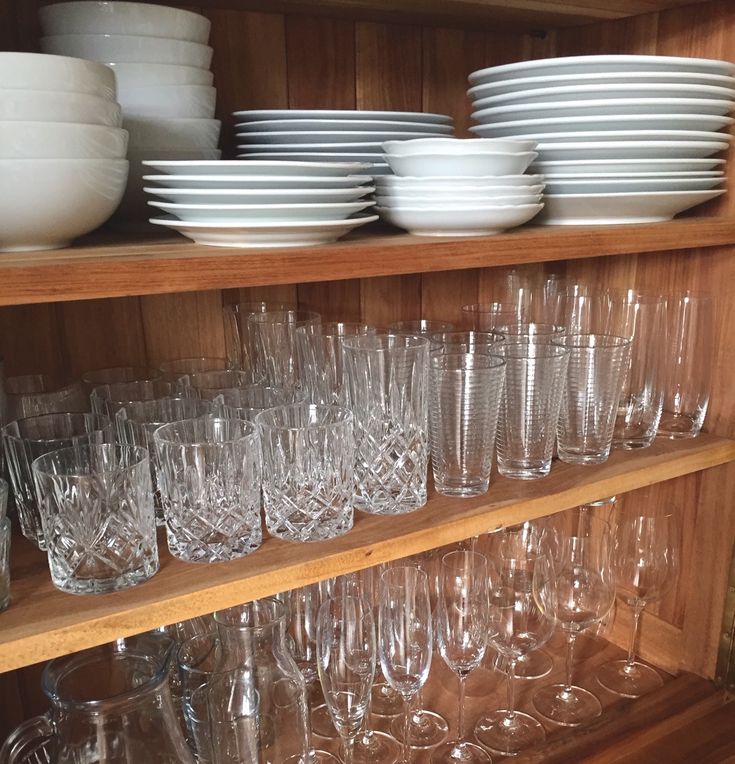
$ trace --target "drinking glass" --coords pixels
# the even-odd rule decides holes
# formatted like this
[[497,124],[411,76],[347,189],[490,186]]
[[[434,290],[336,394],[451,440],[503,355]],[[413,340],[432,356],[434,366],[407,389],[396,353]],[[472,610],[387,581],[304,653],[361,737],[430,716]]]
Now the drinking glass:
[[627,658],[606,663],[598,670],[597,677],[602,686],[620,696],[635,698],[654,690],[662,685],[662,679],[655,670],[636,660],[635,653],[640,617],[647,604],[659,600],[675,584],[679,569],[680,530],[675,515],[660,514],[624,516],[619,520],[616,530],[613,556],[615,569],[618,598],[633,609],[633,622]]
[[217,395],[212,399],[213,412],[218,416],[240,418],[249,421],[255,421],[255,417],[264,410],[299,402],[294,395],[281,389],[258,384],[243,387],[219,390]]
[[217,370],[225,370],[230,368],[226,358],[218,357],[187,357],[159,362],[157,371],[163,380],[172,383],[176,383],[182,376],[199,372],[203,372]]
[[610,293],[608,291],[595,289],[587,285],[573,282],[565,284],[547,304],[544,312],[540,314],[540,320],[556,324],[565,328],[567,334],[571,335],[582,334],[612,334]]
[[431,758],[432,764],[448,764],[452,762],[485,764],[491,762],[491,758],[482,748],[467,741],[464,736],[465,686],[467,676],[482,663],[486,647],[489,626],[488,591],[488,570],[486,558],[477,552],[465,551],[455,551],[442,556],[438,578],[437,639],[439,650],[446,664],[459,678],[457,738],[443,744],[435,749]]
[[6,422],[58,412],[89,412],[89,401],[82,386],[77,383],[64,386],[50,376],[43,374],[31,374],[22,376],[8,377],[5,381],[6,403]]
[[526,290],[520,290],[514,298],[506,297],[505,301],[495,301],[465,305],[461,308],[465,325],[473,330],[486,332],[496,330],[496,326],[519,322],[528,321],[530,312],[530,293]]
[[342,407],[311,404],[297,404],[265,410],[255,420],[261,434],[263,457],[263,501],[267,528],[271,535],[290,541],[318,541],[341,535],[350,530],[353,524],[354,455],[353,418],[351,412]]
[[117,412],[131,402],[148,401],[168,397],[178,397],[180,393],[175,383],[158,378],[150,380],[137,380],[132,382],[107,384],[95,387],[90,396],[92,411],[114,418]]
[[601,703],[592,693],[572,684],[575,640],[582,631],[604,619],[613,606],[615,595],[615,578],[612,557],[612,540],[609,525],[585,512],[572,510],[551,519],[543,536],[533,574],[533,594],[540,610],[564,632],[567,640],[566,675],[564,682],[542,688],[533,696],[533,704],[537,712],[550,721],[565,726],[577,726],[601,714]]
[[8,492],[8,483],[0,477],[0,612],[8,607],[10,603],[10,558],[11,536],[11,523],[10,518],[6,515]]
[[428,679],[432,656],[433,640],[432,614],[427,575],[416,567],[395,567],[384,571],[381,577],[379,614],[378,645],[381,666],[387,682],[402,695],[405,703],[404,719],[403,764],[410,764],[411,750],[409,743],[409,730],[411,719],[411,700]]
[[628,337],[593,334],[567,335],[561,340],[570,352],[557,429],[558,453],[560,459],[568,463],[585,465],[599,464],[607,460],[611,447],[619,401],[629,362],[631,342]]
[[198,372],[184,375],[177,380],[177,384],[181,392],[190,397],[196,397],[210,401],[220,394],[258,384],[260,380],[258,373],[252,370],[217,370]]
[[387,329],[388,333],[397,334],[406,334],[416,336],[427,336],[439,332],[446,332],[454,330],[453,324],[442,320],[424,319],[416,319],[414,320],[403,320],[394,322],[388,325]]
[[569,349],[552,343],[527,339],[505,343],[500,352],[506,362],[504,391],[501,398],[497,440],[498,469],[501,475],[518,479],[534,479],[549,475],[569,355]]
[[343,743],[342,758],[344,764],[354,764],[354,743],[365,718],[368,709],[376,661],[376,637],[372,613],[368,605],[359,597],[347,596],[327,600],[320,608],[317,625],[317,661],[319,677],[327,706]]
[[132,366],[122,366],[91,370],[82,374],[81,381],[88,396],[95,387],[106,384],[111,384],[125,382],[132,382],[137,380],[154,379],[160,377],[160,371],[146,367]]
[[21,419],[7,423],[2,432],[6,459],[22,533],[29,540],[42,550],[46,549],[41,520],[40,503],[36,493],[32,468],[33,461],[44,454],[64,448],[93,444],[114,443],[114,432],[110,420],[104,416],[81,413],[55,413]]
[[260,509],[261,466],[259,437],[255,424],[240,420],[205,417],[164,424],[153,433],[158,460],[158,478],[169,548],[173,556],[188,562],[220,562],[244,557],[259,547],[262,540]]
[[500,399],[503,388],[505,362],[503,358],[482,353],[432,354],[429,373],[429,427],[433,473],[436,490],[441,494],[452,496],[474,496],[484,494],[489,486]]
[[408,335],[378,334],[344,338],[344,348],[350,406],[355,417],[355,507],[365,512],[379,514],[399,514],[413,511],[424,505],[427,499],[428,442],[427,431],[428,400],[427,389],[429,342],[427,338]]
[[79,446],[53,451],[35,459],[32,466],[39,502],[52,582],[62,591],[78,594],[91,594],[119,591],[147,580],[158,570],[159,565],[148,451],[140,447],[104,444]]
[[711,390],[712,367],[715,362],[713,327],[713,300],[709,297],[688,292],[668,299],[668,350],[664,368],[664,397],[663,410],[657,434],[671,439],[696,437],[701,431],[706,414]]
[[441,352],[446,353],[475,353],[479,352],[490,353],[497,352],[498,348],[504,339],[503,335],[494,331],[489,332],[470,330],[458,331],[435,332],[428,335],[431,353]]
[[248,321],[249,317],[255,313],[276,312],[294,310],[295,306],[287,303],[260,301],[251,301],[228,305],[223,307],[225,343],[228,366],[235,369],[256,367],[256,347],[251,327]]
[[562,337],[566,331],[565,327],[552,323],[528,322],[511,322],[498,324],[495,328],[495,331],[502,335],[508,341],[514,341],[518,339],[535,339],[556,340]]

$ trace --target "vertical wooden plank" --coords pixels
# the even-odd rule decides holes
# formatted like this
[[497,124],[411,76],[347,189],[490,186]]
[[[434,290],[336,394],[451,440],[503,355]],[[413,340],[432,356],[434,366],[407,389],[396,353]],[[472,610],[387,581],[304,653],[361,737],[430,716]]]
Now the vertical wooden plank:
[[422,274],[421,289],[421,316],[425,318],[449,321],[458,329],[463,328],[464,319],[461,309],[463,305],[472,304],[478,302],[478,270],[471,269],[459,271],[426,273]]
[[66,378],[57,310],[57,304],[49,304],[3,307],[0,311],[0,356],[5,359],[5,374],[9,376],[32,373],[46,373],[61,379]]
[[0,675],[0,707],[4,710],[0,718],[0,740],[5,740],[15,727],[21,723],[27,716],[24,712],[19,682],[20,678],[19,672],[8,672]]

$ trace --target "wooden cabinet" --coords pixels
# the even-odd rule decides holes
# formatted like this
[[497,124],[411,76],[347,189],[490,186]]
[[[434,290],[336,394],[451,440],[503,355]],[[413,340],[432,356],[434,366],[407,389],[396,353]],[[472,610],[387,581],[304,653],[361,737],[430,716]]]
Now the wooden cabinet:
[[[704,437],[690,441],[657,441],[652,448],[634,453],[615,453],[605,466],[582,468],[556,463],[549,478],[530,485],[496,478],[486,497],[455,501],[432,495],[427,507],[413,515],[392,518],[360,517],[350,535],[329,542],[295,547],[271,539],[253,556],[238,562],[208,567],[184,565],[162,554],[162,571],[146,585],[120,594],[76,599],[52,590],[43,556],[18,539],[13,552],[13,605],[0,616],[0,672],[0,692],[0,735],[37,708],[38,661],[337,574],[446,544],[495,527],[547,514],[617,493],[626,502],[667,504],[681,513],[684,538],[682,576],[675,590],[642,620],[641,655],[674,675],[657,696],[617,704],[585,735],[556,734],[544,750],[528,756],[527,761],[644,761],[626,756],[721,706],[724,697],[709,681],[728,672],[728,655],[717,653],[734,625],[722,619],[735,534],[735,394],[731,383],[735,369],[735,197],[729,194],[672,223],[598,228],[528,228],[489,238],[430,241],[379,228],[327,247],[256,252],[205,248],[176,237],[97,234],[66,251],[0,255],[0,347],[8,374],[51,372],[71,379],[90,368],[147,363],[178,356],[224,355],[222,304],[251,298],[298,302],[330,319],[363,320],[381,325],[400,318],[459,319],[460,305],[482,300],[507,268],[570,275],[596,285],[705,290],[717,297],[714,389]],[[479,67],[546,56],[597,53],[653,53],[735,59],[735,4],[730,0],[710,0],[689,5],[676,0],[546,2],[533,0],[204,0],[189,5],[211,17],[215,76],[225,152],[233,152],[230,112],[237,108],[295,107],[427,110],[453,114],[460,134],[469,126],[466,74]],[[0,48],[26,50],[37,49],[37,0],[0,0]],[[628,613],[621,607],[608,639],[619,646],[627,641]]]

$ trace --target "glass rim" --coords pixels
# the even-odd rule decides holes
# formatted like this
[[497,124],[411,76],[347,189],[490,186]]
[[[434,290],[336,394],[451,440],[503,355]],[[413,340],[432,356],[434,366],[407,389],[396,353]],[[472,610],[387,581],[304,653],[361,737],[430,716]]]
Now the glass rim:
[[[116,382],[95,382],[89,379],[91,376],[105,372],[118,371],[127,369],[139,371],[144,371],[148,373],[158,373],[161,371],[155,367],[132,365],[116,366],[99,368],[86,371],[80,376],[80,381],[86,384],[94,384],[98,385],[111,384],[116,384]],[[130,381],[135,381],[135,379],[154,379],[154,377],[136,377]],[[125,380],[120,380],[120,383],[125,383]]]
[[[505,337],[502,332],[495,329],[481,330],[467,329],[465,330],[455,330],[432,332],[426,335],[430,342],[439,346],[457,344],[463,344],[459,338],[464,337],[468,339],[475,335],[481,339],[486,338],[493,341],[487,344],[497,344],[503,341]],[[454,335],[458,339],[453,342],[447,335]],[[438,338],[446,338],[441,340]]]
[[[153,434],[154,441],[157,443],[184,448],[203,447],[220,447],[251,439],[259,433],[253,423],[248,420],[207,415],[202,416],[185,418],[171,422],[167,422],[157,427]],[[184,424],[203,422],[224,423],[228,426],[241,425],[246,432],[239,435],[219,440],[189,440],[185,441],[179,438],[168,437],[160,432],[168,428],[173,431]]]
[[[648,304],[665,303],[668,299],[666,293],[650,288],[641,288],[609,287],[602,292],[603,295],[608,295],[617,298],[623,298],[630,303],[640,302]],[[637,300],[630,300],[626,299],[631,295],[637,297]]]
[[[267,312],[275,312],[297,310],[299,307],[291,303],[286,303],[263,301],[245,301],[227,304],[222,307],[225,312],[249,314]],[[248,309],[254,306],[263,306],[266,305],[273,305],[272,311],[254,310]]]
[[[88,478],[94,475],[110,475],[135,469],[139,467],[150,458],[150,452],[146,447],[134,445],[115,443],[103,443],[101,444],[85,444],[57,449],[41,455],[34,459],[31,464],[32,472],[51,477],[78,478]],[[110,469],[96,469],[92,472],[83,472],[78,469],[59,472],[50,472],[47,468],[43,468],[41,464],[44,460],[49,462],[66,454],[78,453],[82,451],[90,451],[94,449],[114,449],[121,454],[126,452],[131,455],[136,457],[135,461],[127,465],[114,467]]]
[[[143,426],[153,424],[169,424],[175,421],[183,421],[186,419],[201,418],[210,414],[213,407],[213,402],[209,400],[199,398],[183,396],[165,396],[161,398],[151,399],[140,401],[130,401],[122,402],[113,400],[112,404],[125,403],[122,407],[116,411],[114,416],[116,424],[118,421],[127,422]],[[192,405],[206,407],[210,410],[209,411],[190,417],[178,418],[174,420],[157,422],[149,420],[142,421],[138,418],[130,415],[127,409],[130,405],[145,404],[159,404],[164,401],[179,402],[193,402]],[[124,417],[119,415],[124,412]]]
[[[229,369],[227,358],[214,356],[188,356],[177,358],[157,361],[157,366],[154,367],[154,370],[162,373],[170,373],[176,371],[171,365],[180,363],[196,361],[212,361],[221,362],[225,365],[220,368],[214,367],[207,369],[199,369],[199,371],[220,371]],[[182,372],[183,376],[187,372]],[[197,372],[188,372],[191,373]]]
[[[339,428],[354,422],[354,414],[349,408],[333,404],[293,403],[280,406],[271,406],[264,409],[260,409],[255,418],[255,424],[259,427],[273,431],[285,432],[289,431],[298,432],[308,430]],[[289,410],[307,410],[320,410],[324,412],[339,412],[340,419],[330,422],[308,422],[302,425],[293,425],[281,424],[267,421],[266,417],[269,415],[273,416],[273,412]]]
[[273,614],[271,619],[265,623],[250,625],[235,622],[227,620],[225,615],[234,611],[241,612],[243,605],[235,606],[214,611],[213,618],[216,624],[228,629],[251,633],[256,632],[261,633],[278,627],[282,624],[285,625],[288,615],[288,608],[286,604],[274,597],[265,597],[245,604],[262,603],[267,603],[273,610]]
[[[542,340],[533,340],[520,338],[516,340],[504,342],[500,351],[506,359],[510,358],[516,360],[552,358],[561,358],[567,356],[571,353],[571,348],[560,343],[559,339],[551,340],[550,335],[541,335]],[[514,348],[527,348],[544,349],[543,353],[536,352],[532,354],[528,353],[513,355],[506,355]],[[543,339],[545,337],[549,337],[549,339]]]
[[[482,351],[477,353],[455,352],[436,353],[431,355],[429,361],[431,370],[450,372],[481,371],[491,371],[506,366],[506,360],[501,356],[495,353]],[[459,359],[457,358],[470,359],[477,359],[486,364],[475,367],[469,366],[465,366],[450,368],[441,368],[441,362],[450,359]]]
[[[558,340],[558,344],[571,349],[580,349],[585,350],[622,348],[632,344],[632,338],[618,335],[599,333],[575,333],[573,334],[568,334]],[[599,340],[603,340],[604,344],[583,344],[578,340],[574,342],[575,338],[585,338]]]
[[[379,332],[374,334],[354,335],[344,338],[343,344],[345,348],[367,352],[387,352],[395,350],[412,350],[426,348],[430,347],[429,337],[420,335],[407,333],[387,332]],[[397,345],[393,346],[380,343],[387,339],[398,339],[408,344]],[[372,346],[365,343],[372,343]]]
[[[298,309],[268,311],[248,314],[247,321],[256,324],[270,324],[290,326],[295,327],[304,326],[321,321],[321,314],[314,311]],[[284,316],[294,314],[294,320],[273,320],[273,316]]]
[[398,582],[394,583],[388,582],[388,578],[392,575],[394,571],[409,570],[413,571],[412,575],[416,575],[419,581],[425,581],[428,587],[428,576],[425,571],[415,566],[409,565],[405,565],[401,566],[393,566],[383,571],[380,577],[380,585],[393,586],[401,588],[405,588],[405,585]]
[[[109,416],[105,414],[92,412],[52,412],[45,414],[41,414],[31,417],[25,417],[13,420],[0,428],[0,434],[5,438],[16,441],[28,441],[34,443],[54,443],[66,441],[76,438],[79,438],[99,432],[104,433],[104,429],[111,428],[114,424]],[[91,417],[99,421],[102,427],[70,435],[46,438],[33,438],[8,432],[8,428],[21,422],[43,418],[70,417]]]

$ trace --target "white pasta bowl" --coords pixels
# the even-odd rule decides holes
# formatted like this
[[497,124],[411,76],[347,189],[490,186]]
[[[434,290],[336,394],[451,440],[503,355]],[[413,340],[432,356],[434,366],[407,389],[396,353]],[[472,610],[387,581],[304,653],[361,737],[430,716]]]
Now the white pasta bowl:
[[537,145],[537,141],[529,140],[515,140],[508,138],[489,139],[481,138],[463,139],[451,137],[441,138],[419,138],[405,141],[397,140],[383,142],[383,151],[387,154],[392,154],[398,156],[409,156],[425,154],[477,154],[502,152],[515,153],[534,151]]
[[118,128],[122,125],[122,113],[120,105],[106,98],[88,94],[47,90],[31,90],[23,91],[13,88],[1,87],[0,92],[0,121],[58,122],[101,125]]
[[125,159],[128,142],[128,132],[123,129],[98,125],[35,121],[27,122],[18,121],[14,122],[0,122],[0,159]]
[[120,91],[119,100],[125,111],[126,118],[155,118],[160,119],[183,118],[210,119],[214,117],[216,102],[216,90],[213,86],[199,85],[155,85],[143,87],[126,88]]
[[386,154],[385,159],[395,174],[400,176],[429,177],[446,176],[450,177],[463,176],[467,177],[516,175],[522,173],[538,155],[535,151],[517,153],[503,152],[452,155],[446,154],[424,154],[408,156],[399,156],[395,154]]
[[144,148],[151,151],[163,150],[176,151],[188,150],[215,149],[218,143],[221,124],[219,120],[211,119],[200,119],[178,118],[167,119],[126,117],[123,122],[124,126],[130,133],[130,146],[136,148]]
[[54,249],[68,246],[72,240],[97,228],[109,219],[119,204],[125,189],[128,173],[128,162],[123,159],[1,159],[0,167],[0,251],[25,251],[41,249]]
[[521,175],[475,177],[421,177],[387,176],[376,179],[376,184],[380,190],[411,191],[421,192],[426,189],[452,191],[464,191],[474,189],[486,189],[490,187],[521,187],[542,186],[545,181],[544,175]]
[[444,197],[436,196],[401,195],[376,195],[376,201],[380,207],[470,207],[503,205],[514,206],[540,203],[542,197],[541,193],[531,194],[509,194],[506,189],[506,194],[484,195],[449,195]]
[[117,84],[117,92],[123,96],[130,88],[182,85],[197,85],[212,86],[214,78],[213,72],[197,67],[162,64],[112,62],[107,65],[114,73]]

